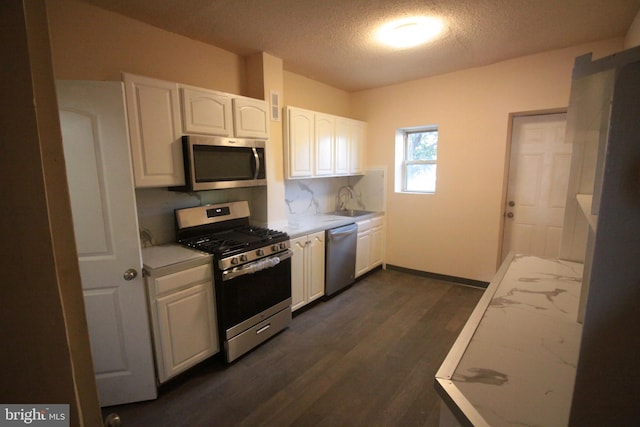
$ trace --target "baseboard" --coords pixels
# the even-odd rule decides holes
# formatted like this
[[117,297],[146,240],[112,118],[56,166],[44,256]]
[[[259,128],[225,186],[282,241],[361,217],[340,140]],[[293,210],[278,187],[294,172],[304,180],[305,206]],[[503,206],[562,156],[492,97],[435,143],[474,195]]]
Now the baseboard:
[[490,282],[486,282],[477,280],[458,277],[428,272],[406,268],[387,264],[386,267],[387,269],[429,278],[460,284],[466,285],[474,287],[486,289]]

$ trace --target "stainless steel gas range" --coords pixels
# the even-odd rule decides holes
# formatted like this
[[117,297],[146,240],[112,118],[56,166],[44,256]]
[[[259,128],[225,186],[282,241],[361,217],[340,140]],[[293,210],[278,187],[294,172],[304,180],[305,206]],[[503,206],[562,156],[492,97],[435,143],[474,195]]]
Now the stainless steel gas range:
[[175,210],[177,240],[180,244],[212,254],[214,266],[214,283],[219,334],[226,361],[231,362],[287,327],[291,321],[291,257],[293,253],[290,248],[289,237],[286,233],[249,225],[250,214],[248,201],[234,202]]

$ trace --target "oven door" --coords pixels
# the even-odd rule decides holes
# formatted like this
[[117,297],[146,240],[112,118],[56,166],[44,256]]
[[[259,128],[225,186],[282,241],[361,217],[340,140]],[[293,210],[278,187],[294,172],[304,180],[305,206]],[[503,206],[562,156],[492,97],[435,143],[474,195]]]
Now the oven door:
[[[219,317],[222,335],[225,339],[229,339],[269,316],[285,308],[290,307],[291,301],[291,255],[288,251],[283,255],[278,255],[262,260],[263,264],[257,271],[240,274],[227,274],[228,280],[223,278],[224,273],[220,274],[216,283],[216,295],[218,303]],[[269,265],[269,259],[276,258],[280,261],[274,265]]]

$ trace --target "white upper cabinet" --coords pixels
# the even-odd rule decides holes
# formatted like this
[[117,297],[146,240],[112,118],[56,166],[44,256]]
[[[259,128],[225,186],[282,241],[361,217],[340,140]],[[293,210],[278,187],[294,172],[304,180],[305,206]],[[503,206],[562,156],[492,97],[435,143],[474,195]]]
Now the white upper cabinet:
[[315,135],[315,116],[313,112],[296,108],[288,108],[285,117],[285,136],[286,140],[285,145],[285,161],[287,177],[292,178],[309,177],[313,176],[314,165]]
[[287,107],[285,117],[285,164],[286,174],[288,179],[348,175],[364,174],[364,158],[366,127],[366,122],[316,112],[293,107]]
[[335,175],[344,175],[348,174],[353,175],[364,174],[364,168],[365,142],[366,123],[360,121],[344,118],[336,118],[336,125],[335,152]]
[[350,171],[350,155],[351,127],[350,120],[339,118],[336,121],[336,127],[334,151],[334,173],[337,175],[347,175]]
[[268,109],[265,101],[251,98],[237,97],[226,93],[181,85],[180,87],[182,98],[183,125],[184,133],[191,133],[212,135],[226,137],[253,138],[268,139],[269,125]]
[[184,86],[180,87],[182,104],[183,122],[183,127],[184,133],[197,133],[221,136],[226,137],[232,136],[233,130],[233,123],[231,97],[223,93]]
[[184,170],[180,137],[182,133],[178,87],[175,83],[129,74],[123,73],[132,156],[135,187],[155,187],[184,185]]
[[225,137],[256,138],[269,139],[269,120],[268,107],[265,101],[136,75],[123,73],[132,156],[135,187],[154,187],[181,186],[185,183],[181,136],[185,134],[201,134]]
[[262,100],[247,98],[233,98],[233,108],[234,126],[235,132],[234,136],[245,138],[268,138],[269,134],[269,113],[267,103]]
[[315,144],[316,148],[315,153],[315,176],[330,176],[334,174],[334,152],[335,130],[335,117],[330,115],[325,114],[315,113]]
[[365,156],[366,149],[365,145],[366,135],[366,123],[354,120],[349,120],[350,135],[351,137],[349,143],[349,173],[355,175],[364,174]]

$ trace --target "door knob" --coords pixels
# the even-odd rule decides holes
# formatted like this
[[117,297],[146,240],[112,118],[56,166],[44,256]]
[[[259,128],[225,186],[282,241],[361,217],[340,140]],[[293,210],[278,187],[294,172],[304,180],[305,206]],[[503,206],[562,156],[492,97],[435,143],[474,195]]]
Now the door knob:
[[137,276],[137,272],[135,269],[131,268],[124,272],[123,276],[125,280],[130,281],[136,278]]
[[510,207],[514,207],[515,206],[515,202],[513,201],[509,201],[508,204]]
[[513,218],[514,216],[513,212],[509,212],[505,215],[509,218]]

